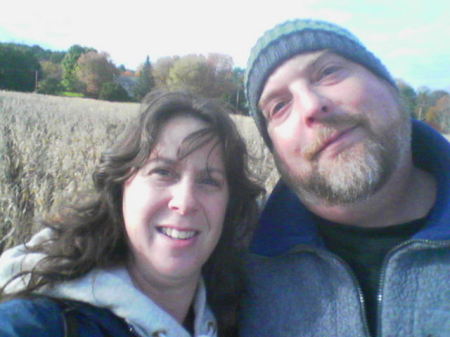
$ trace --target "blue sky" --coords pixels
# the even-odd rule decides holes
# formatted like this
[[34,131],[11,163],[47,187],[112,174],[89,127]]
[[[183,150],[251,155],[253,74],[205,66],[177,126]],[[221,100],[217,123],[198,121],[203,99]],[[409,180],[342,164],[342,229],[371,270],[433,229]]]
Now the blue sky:
[[450,5],[448,0],[333,0],[271,0],[267,1],[235,0],[145,0],[129,0],[122,2],[95,0],[66,1],[62,0],[12,0],[2,5],[0,16],[0,41],[42,45],[45,49],[66,50],[73,44],[88,46],[108,53],[116,65],[124,64],[128,68],[134,69],[145,60],[147,54],[154,63],[159,57],[194,53],[205,54],[212,52],[223,53],[233,57],[235,65],[244,67],[251,47],[262,33],[276,24],[286,20],[300,17],[319,18],[343,25],[357,36],[385,63],[395,78],[401,78],[416,88],[424,86],[434,89],[450,90]]

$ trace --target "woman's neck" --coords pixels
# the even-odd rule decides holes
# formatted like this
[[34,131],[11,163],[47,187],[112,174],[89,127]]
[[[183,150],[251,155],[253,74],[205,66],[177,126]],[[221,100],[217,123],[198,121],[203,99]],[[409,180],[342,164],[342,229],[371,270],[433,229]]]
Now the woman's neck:
[[131,265],[128,265],[128,270],[133,281],[137,288],[138,288],[165,311],[177,320],[182,326],[188,313],[194,299],[199,281],[199,275],[191,280],[164,280],[152,278],[150,275],[142,273]]

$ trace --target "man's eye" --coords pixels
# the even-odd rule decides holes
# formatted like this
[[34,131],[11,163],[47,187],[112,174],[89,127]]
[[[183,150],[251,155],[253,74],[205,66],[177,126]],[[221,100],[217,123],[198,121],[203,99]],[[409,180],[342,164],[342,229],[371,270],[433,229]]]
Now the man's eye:
[[272,110],[274,114],[275,113],[282,109],[286,104],[286,102],[282,101],[283,102],[277,102],[274,106]]
[[337,71],[338,69],[339,68],[335,66],[332,66],[325,68],[322,73],[326,76],[327,75],[329,75]]
[[334,66],[328,66],[324,68],[319,72],[318,77],[318,81],[329,79],[331,79],[338,75],[340,70],[341,70],[341,67],[332,65]]
[[277,116],[289,103],[289,101],[288,100],[284,100],[282,101],[276,101],[272,103],[269,107],[268,112],[268,117],[269,119]]

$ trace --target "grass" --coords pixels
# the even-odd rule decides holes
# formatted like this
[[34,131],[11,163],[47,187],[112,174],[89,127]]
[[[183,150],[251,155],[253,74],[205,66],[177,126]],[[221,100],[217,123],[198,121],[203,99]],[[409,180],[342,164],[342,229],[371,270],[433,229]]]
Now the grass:
[[[0,92],[0,251],[25,240],[38,229],[36,219],[49,213],[64,201],[70,201],[74,194],[92,189],[91,175],[102,151],[114,141],[130,118],[137,114],[139,105],[135,103],[115,103],[75,97],[61,97],[4,91]],[[252,157],[251,168],[255,175],[270,191],[278,177],[271,158],[259,135],[253,122],[249,117],[233,116],[241,133],[245,138]]]
[[85,96],[81,93],[71,92],[63,92],[59,93],[60,96],[71,97],[83,97]]

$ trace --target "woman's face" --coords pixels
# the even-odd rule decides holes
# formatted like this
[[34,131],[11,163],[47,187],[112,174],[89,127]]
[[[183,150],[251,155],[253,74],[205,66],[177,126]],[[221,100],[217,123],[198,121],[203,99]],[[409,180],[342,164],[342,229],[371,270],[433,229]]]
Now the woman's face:
[[192,117],[181,116],[170,119],[163,127],[156,145],[150,156],[148,163],[125,182],[123,194],[123,214],[132,257],[129,267],[132,275],[136,278],[160,285],[172,284],[189,281],[197,282],[203,265],[211,254],[221,235],[229,194],[221,146],[216,146],[217,138],[211,141],[180,160],[177,157],[177,152],[184,139],[192,133],[207,126],[204,122]]

